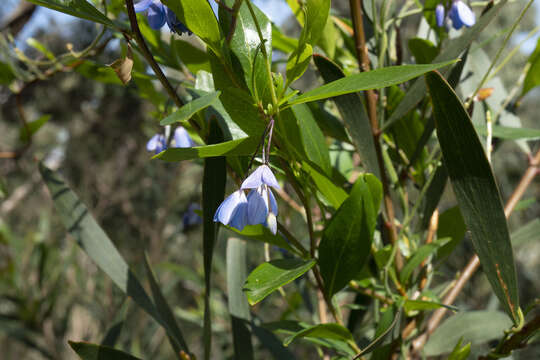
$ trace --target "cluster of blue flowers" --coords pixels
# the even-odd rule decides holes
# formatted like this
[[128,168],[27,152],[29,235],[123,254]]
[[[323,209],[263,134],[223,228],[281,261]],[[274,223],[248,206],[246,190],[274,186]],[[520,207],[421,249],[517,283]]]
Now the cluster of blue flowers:
[[[274,175],[268,165],[265,164],[260,166],[249,176],[243,182],[239,190],[235,191],[222,202],[218,208],[214,216],[214,221],[228,225],[242,231],[246,225],[251,225],[264,224],[275,235],[277,231],[277,218],[278,212],[276,200],[270,188],[280,189],[279,185]],[[246,198],[244,190],[251,190]]]
[[[187,131],[184,127],[180,126],[175,130],[171,144],[171,147],[176,148],[187,148],[195,146],[196,144],[192,139]],[[165,135],[158,133],[153,136],[147,143],[146,147],[148,151],[153,152],[157,154],[166,149],[167,149],[167,139]]]
[[171,31],[180,35],[185,32],[189,35],[193,34],[183,23],[179,21],[175,13],[166,6],[162,4],[160,0],[142,0],[134,5],[135,12],[146,12],[149,25],[153,30],[159,30],[166,23]]
[[[474,25],[476,21],[475,15],[471,8],[466,5],[463,1],[459,0],[453,0],[452,5],[448,14],[448,18],[452,21],[452,26],[456,29],[460,29],[464,26],[466,27],[470,27]],[[441,4],[436,5],[435,13],[437,26],[441,27],[445,25],[446,21],[445,12],[445,7]]]

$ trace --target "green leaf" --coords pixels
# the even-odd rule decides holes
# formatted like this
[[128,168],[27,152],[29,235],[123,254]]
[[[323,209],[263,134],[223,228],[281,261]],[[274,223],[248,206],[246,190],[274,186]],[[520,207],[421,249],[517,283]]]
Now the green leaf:
[[68,187],[60,176],[40,163],[39,170],[48,188],[61,220],[71,236],[76,240],[78,244],[96,264],[99,268],[105,272],[118,287],[121,291],[132,298],[136,304],[157,321],[172,337],[177,344],[181,344],[181,340],[175,337],[175,333],[170,330],[167,323],[163,321],[151,300],[138,280],[112,242],[90,214],[88,209],[79,199],[73,191]]
[[54,54],[49,50],[40,42],[36,39],[31,37],[25,40],[27,44],[43,54],[44,55],[50,60],[54,60],[55,58]]
[[451,352],[458,341],[462,338],[466,342],[470,342],[474,345],[479,344],[495,339],[500,338],[504,335],[504,331],[512,325],[503,312],[495,311],[470,311],[472,312],[459,313],[450,317],[439,326],[430,337],[424,348],[425,356],[435,356]]
[[385,67],[371,71],[354,74],[327,84],[307,92],[291,100],[288,105],[300,104],[307,102],[319,100],[360,91],[373,89],[377,89],[399,84],[424,74],[430,71],[453,64],[455,60],[434,64],[406,65]]
[[248,239],[255,240],[274,245],[291,252],[296,252],[287,242],[282,236],[277,234],[275,236],[268,228],[261,224],[257,225],[248,225],[244,227],[244,230],[240,231],[232,227],[226,227],[230,230]]
[[77,354],[82,360],[140,360],[140,359],[122,351],[106,346],[102,346],[95,344],[84,342],[80,342],[68,341],[70,346]]
[[170,8],[176,15],[181,22],[186,25],[188,29],[198,36],[202,40],[206,43],[208,47],[217,54],[221,54],[221,32],[217,20],[211,7],[208,1],[192,0],[162,0],[162,3]]
[[245,138],[228,141],[217,144],[207,145],[188,148],[170,148],[154,156],[154,158],[166,161],[178,161],[225,156],[245,156],[250,155],[255,151],[258,141],[259,140],[251,137],[247,137]]
[[432,243],[424,245],[417,249],[412,257],[403,268],[400,274],[400,283],[407,283],[410,277],[413,272],[427,257],[431,255],[438,249],[442,246],[451,240],[448,238],[444,238]]
[[329,16],[331,0],[307,0],[305,10],[305,17],[304,30],[306,33],[306,42],[312,45],[316,45],[323,34],[327,20]]
[[168,125],[172,124],[176,122],[183,122],[188,120],[195,114],[201,110],[206,108],[216,102],[220,95],[220,91],[216,91],[199,97],[184,105],[176,111],[162,120],[160,121],[160,125]]
[[336,209],[339,208],[348,196],[345,190],[339,186],[335,185],[333,181],[325,175],[319,172],[308,164],[307,162],[302,162],[302,169],[310,175],[314,182],[317,188],[328,202]]
[[[540,139],[540,130],[536,129],[511,127],[495,125],[492,128],[492,136],[498,138],[509,140],[517,140],[521,139],[532,140],[536,140]],[[476,129],[480,135],[487,136],[487,130],[486,126],[476,126]]]
[[340,290],[361,271],[369,256],[377,216],[382,196],[382,185],[372,174],[365,174],[357,180],[349,196],[338,209],[326,227],[319,248],[319,259],[321,274],[324,280],[326,293],[330,297]]
[[457,308],[445,305],[441,303],[431,301],[419,300],[405,300],[404,305],[404,309],[406,313],[408,313],[412,311],[421,311],[439,309],[437,308],[445,307],[455,311],[457,310]]
[[[502,0],[479,18],[476,24],[472,27],[464,30],[463,35],[457,38],[449,40],[448,44],[432,62],[442,62],[459,57],[479,35],[483,33],[484,28],[496,17],[498,13],[508,0]],[[422,81],[416,81],[407,91],[405,96],[396,109],[385,123],[382,129],[383,131],[392,125],[396,121],[400,119],[416,106],[424,97],[426,92],[425,83]]]
[[247,276],[246,261],[247,257],[246,244],[244,241],[236,238],[229,238],[227,245],[227,278],[228,306],[231,317],[235,359],[244,360],[242,359],[250,360],[254,358],[251,337],[251,332],[247,324],[251,320],[249,306],[245,295],[242,290],[242,286]]
[[119,26],[119,23],[116,23],[109,19],[89,2],[85,0],[72,0],[68,1],[56,0],[28,0],[28,1],[37,5],[68,14],[76,17],[105,25],[118,30],[122,30],[123,26]]
[[471,349],[471,343],[468,343],[462,347],[462,338],[460,338],[460,339],[449,356],[447,360],[464,360],[468,359]]
[[352,334],[350,333],[348,329],[338,324],[332,323],[326,323],[312,326],[308,328],[302,330],[286,338],[283,343],[286,347],[293,341],[299,338],[310,337],[329,339],[340,340],[345,342],[353,340]]
[[[367,113],[359,94],[354,94],[343,95],[333,98],[343,119],[343,121],[351,137],[353,143],[367,171],[372,173],[380,179],[378,162],[371,127]],[[328,83],[345,77],[344,73],[337,65],[330,60],[322,56],[316,55],[314,59],[316,65],[325,82]]]
[[[176,353],[178,353],[182,350],[189,353],[188,345],[185,341],[182,333],[175,319],[175,317],[160,288],[149,262],[148,254],[145,253],[144,263],[147,275],[150,283],[150,287],[155,305],[157,311],[162,320],[166,323],[168,327],[174,335],[174,337],[169,334],[168,335]],[[179,344],[174,343],[176,338],[179,342]]]
[[0,84],[3,85],[9,85],[16,77],[13,71],[13,70],[9,64],[4,62],[0,62]]
[[437,256],[441,258],[449,256],[463,239],[466,232],[466,226],[460,211],[459,206],[455,206],[443,212],[439,217],[437,232],[437,237],[440,239],[446,237],[452,239],[437,251]]
[[413,38],[408,41],[408,46],[411,52],[416,59],[416,63],[421,64],[428,64],[432,62],[438,54],[438,50],[436,46],[430,41],[426,39],[417,38]]
[[471,236],[475,250],[494,291],[506,311],[516,324],[519,322],[518,310],[519,304],[518,299],[517,280],[511,244],[505,216],[499,192],[489,163],[468,114],[455,93],[440,74],[434,72],[426,75],[426,80],[432,99],[438,137],[447,170],[464,219]]
[[272,24],[272,47],[286,54],[293,52],[298,45],[298,40],[295,38],[289,37],[283,34],[278,27]]
[[528,93],[531,90],[540,84],[540,38],[537,42],[536,48],[529,58],[528,63],[529,67],[526,74],[521,95],[521,97]]
[[292,52],[287,61],[286,69],[287,83],[291,84],[295,81],[302,76],[307,69],[313,53],[312,45],[304,43],[301,47],[297,48]]
[[515,247],[523,244],[527,242],[536,242],[540,241],[540,219],[537,218],[527,223],[511,234],[512,243]]
[[271,293],[281,287],[291,282],[305,273],[315,265],[316,261],[312,259],[306,260],[293,258],[291,259],[283,259],[273,260],[262,264],[252,271],[247,278],[244,288],[248,301],[251,305],[255,305]]
[[197,74],[198,71],[203,70],[209,72],[212,70],[210,65],[208,56],[206,52],[186,41],[175,38],[171,38],[171,49],[173,53],[193,74]]
[[270,331],[262,327],[252,324],[252,329],[253,333],[258,339],[262,346],[269,350],[272,355],[274,359],[287,360],[295,360],[295,356],[285,347],[283,345],[281,341]]
[[[270,21],[262,11],[252,4],[253,11],[257,20],[257,24],[255,22],[247,4],[243,2],[238,10],[236,17],[236,23],[234,29],[234,33],[230,41],[230,49],[240,64],[243,75],[244,81],[254,98],[263,101],[263,103],[271,103],[271,98],[268,69],[266,65],[266,61],[260,48],[262,45],[258,34],[257,25],[258,23],[264,42],[264,46],[269,59],[272,59],[272,25]],[[218,12],[225,33],[229,33],[232,21],[232,14],[221,7]],[[234,6],[235,1],[229,0],[225,2],[231,7]]]
[[85,60],[84,62],[75,67],[75,71],[80,74],[89,79],[107,84],[123,85],[122,81],[118,77],[116,73],[112,67],[102,65],[95,62],[89,60]]
[[45,124],[48,122],[51,117],[51,115],[50,114],[46,114],[41,116],[37,119],[33,121],[26,124],[28,126],[24,126],[20,129],[20,133],[19,136],[20,140],[24,142],[28,142],[33,135]]
[[[208,158],[204,160],[204,169],[202,186],[203,222],[203,252],[205,283],[204,306],[204,325],[203,330],[204,358],[209,360],[211,349],[211,338],[212,334],[211,323],[210,291],[211,289],[211,275],[213,252],[217,238],[218,226],[213,219],[215,212],[224,198],[226,182],[226,159],[222,157]],[[219,143],[223,138],[223,134],[216,121],[211,120],[208,141],[209,144]]]

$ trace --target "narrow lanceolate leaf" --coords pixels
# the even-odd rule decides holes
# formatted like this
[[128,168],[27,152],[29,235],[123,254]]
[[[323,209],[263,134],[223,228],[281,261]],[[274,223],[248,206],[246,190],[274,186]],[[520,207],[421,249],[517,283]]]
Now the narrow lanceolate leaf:
[[[509,140],[517,140],[521,139],[532,140],[536,140],[540,139],[540,129],[520,128],[501,126],[496,125],[492,127],[492,136],[498,138]],[[487,128],[484,126],[478,126],[476,128],[479,134],[486,136],[487,134]]]
[[70,346],[77,354],[82,360],[141,360],[136,357],[122,351],[106,346],[102,346],[95,344],[84,342],[79,342],[69,341]]
[[[145,253],[145,260],[144,264],[150,284],[150,287],[156,308],[162,320],[166,323],[168,327],[174,334],[174,338],[179,340],[180,344],[176,344],[171,338],[171,342],[175,348],[175,352],[178,353],[182,350],[189,354],[189,350],[182,333],[176,321],[173,313],[163,294],[150,265],[148,255]],[[169,337],[172,336],[168,334]]]
[[[211,341],[211,316],[210,301],[211,279],[211,272],[213,253],[218,229],[217,225],[213,220],[214,215],[219,205],[224,200],[226,181],[226,159],[223,157],[205,159],[204,165],[202,198],[203,206],[203,254],[205,281],[203,341],[204,341],[205,359],[210,359]],[[216,120],[212,118],[210,124],[210,132],[208,140],[209,144],[217,143],[223,140],[223,135]]]
[[287,346],[296,339],[306,337],[312,337],[325,339],[329,339],[340,340],[345,342],[349,341],[353,339],[352,335],[348,329],[338,324],[330,323],[325,324],[321,324],[310,327],[302,330],[290,336],[284,340],[284,345]]
[[471,236],[475,250],[494,291],[506,311],[517,325],[519,319],[518,313],[519,309],[516,274],[510,238],[498,188],[489,163],[468,114],[455,93],[440,74],[434,72],[426,75],[427,84],[432,100],[437,132],[446,167],[464,219]]
[[529,69],[527,71],[524,81],[521,96],[523,96],[531,90],[540,84],[540,38],[537,42],[536,47],[534,51],[529,57],[528,61],[529,65]]
[[162,3],[172,9],[182,23],[202,40],[217,54],[219,54],[221,49],[220,46],[221,35],[219,25],[212,9],[208,1],[192,0],[163,0]]
[[423,245],[418,249],[403,268],[400,274],[399,273],[401,283],[407,283],[410,277],[413,272],[425,259],[431,255],[438,249],[450,241],[450,238],[443,238],[435,242]]
[[115,23],[97,9],[89,2],[86,0],[73,0],[69,1],[55,0],[29,0],[29,2],[54,10],[68,14],[72,16],[98,23],[120,30],[122,30],[118,23]]
[[349,196],[341,205],[330,221],[324,232],[319,248],[319,259],[321,274],[324,280],[326,293],[330,297],[340,290],[361,271],[369,256],[377,215],[382,195],[382,185],[372,174],[366,174],[357,180]]
[[399,84],[434,70],[453,64],[455,60],[433,64],[411,65],[392,66],[351,75],[329,83],[305,93],[291,100],[288,105],[299,104],[333,97],[360,91],[373,89],[377,89]]
[[[351,93],[351,94],[339,96],[332,99],[336,104],[351,137],[351,139],[359,154],[367,172],[371,172],[380,179],[379,169],[374,142],[368,116],[363,103],[358,93]],[[330,60],[320,55],[315,55],[314,61],[323,79],[328,83],[345,77],[343,71],[334,63]]]
[[244,290],[247,296],[248,302],[252,305],[254,305],[279,288],[289,283],[302,275],[314,266],[316,262],[315,260],[305,260],[293,258],[294,259],[279,259],[264,263],[260,265],[250,273],[244,286]]
[[[463,35],[448,42],[448,46],[445,47],[433,61],[436,62],[442,62],[459,57],[479,35],[483,33],[484,28],[495,18],[503,6],[506,4],[507,0],[502,0],[483,15],[473,27],[464,30]],[[422,81],[416,81],[406,94],[396,109],[385,123],[382,130],[387,128],[400,119],[411,110],[425,97],[425,83]]]
[[166,161],[178,161],[225,156],[246,156],[252,154],[256,148],[258,140],[251,137],[244,138],[208,145],[189,148],[170,148],[154,156],[154,158]]
[[199,111],[204,109],[216,102],[219,97],[220,93],[219,91],[215,92],[212,92],[197,98],[186,104],[176,111],[162,120],[161,119],[160,125],[168,125],[172,124],[176,122],[183,122],[189,120],[193,115]]
[[164,327],[174,342],[173,346],[183,343],[161,318],[154,305],[139,281],[129,267],[112,242],[90,214],[88,209],[68,186],[60,176],[40,163],[39,169],[50,193],[57,211],[64,225],[79,245],[96,264],[99,268],[105,272],[117,286],[139,306]]
[[251,331],[248,325],[251,319],[249,309],[249,305],[246,296],[242,290],[243,283],[247,277],[246,260],[247,256],[246,245],[245,241],[235,238],[229,238],[227,245],[227,278],[228,306],[231,317],[235,358],[241,360],[245,359],[249,360],[254,358],[251,337]]

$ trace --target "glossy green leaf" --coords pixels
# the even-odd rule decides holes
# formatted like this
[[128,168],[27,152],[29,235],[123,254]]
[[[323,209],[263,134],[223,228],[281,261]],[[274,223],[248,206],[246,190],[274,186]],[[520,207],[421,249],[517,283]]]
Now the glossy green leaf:
[[45,124],[48,122],[51,117],[51,115],[50,114],[46,114],[41,116],[37,119],[33,121],[28,123],[20,129],[20,132],[19,137],[21,141],[26,142]]
[[[170,307],[163,294],[150,265],[148,255],[145,253],[144,263],[149,282],[152,295],[155,305],[157,311],[162,320],[165,322],[170,330],[174,335],[167,334],[170,338],[171,343],[174,348],[176,353],[178,353],[182,350],[189,354],[189,349],[187,344],[184,339],[183,335],[175,319],[173,312]],[[175,343],[175,339],[178,339],[179,344]]]
[[111,241],[100,226],[96,222],[85,205],[81,202],[77,196],[66,184],[60,176],[40,163],[39,168],[42,177],[48,188],[61,220],[71,236],[76,240],[78,244],[102,271],[106,273],[122,292],[131,297],[134,302],[164,327],[177,345],[181,344],[182,342],[161,318],[154,305],[141,284]]
[[376,220],[382,196],[382,185],[371,173],[359,177],[354,186],[349,196],[338,209],[326,227],[319,248],[319,258],[321,274],[324,280],[326,293],[330,297],[347,285],[362,269],[369,256]]
[[242,290],[243,283],[247,277],[246,261],[247,257],[246,245],[245,241],[235,238],[229,238],[227,245],[227,279],[228,307],[231,317],[233,338],[234,358],[241,360],[245,359],[249,360],[254,358],[253,353],[253,348],[251,340],[251,333],[247,324],[251,320],[249,305],[245,295]]
[[298,40],[295,38],[289,37],[283,34],[279,28],[272,23],[272,47],[286,54],[288,54],[294,51],[298,45]]
[[232,227],[226,227],[230,230],[245,238],[262,242],[277,246],[283,249],[294,253],[295,251],[281,235],[277,234],[274,235],[268,228],[261,224],[257,225],[249,225],[245,226],[243,230],[240,231]]
[[29,0],[29,2],[54,10],[68,14],[72,16],[98,23],[121,30],[117,23],[114,22],[97,9],[89,2],[85,0],[72,0],[68,1],[56,0]]
[[273,260],[262,264],[252,271],[247,278],[244,288],[248,301],[253,306],[277,289],[291,282],[311,269],[317,261],[292,258],[290,259],[283,259]]
[[325,28],[326,23],[329,16],[331,0],[307,0],[305,8],[305,17],[304,28],[306,32],[306,42],[312,45],[316,45],[321,37]]
[[166,161],[178,161],[225,156],[245,156],[250,155],[255,151],[258,141],[258,140],[251,137],[247,137],[245,138],[228,141],[217,144],[206,145],[189,148],[169,148],[154,156],[154,158]]
[[292,84],[295,81],[302,76],[307,69],[313,53],[312,45],[308,44],[303,44],[303,46],[297,48],[292,52],[287,61],[286,72],[287,80],[288,84]]
[[95,344],[84,342],[80,342],[68,341],[70,346],[77,354],[82,360],[140,360],[140,359],[122,351],[106,346],[102,346]]
[[436,46],[430,41],[426,39],[417,38],[413,38],[408,41],[408,46],[411,52],[416,59],[416,63],[421,64],[428,64],[432,62],[438,54],[438,50]]
[[[204,306],[204,323],[203,332],[204,354],[204,359],[210,359],[212,331],[211,326],[211,309],[210,305],[211,273],[213,256],[213,252],[217,238],[218,226],[213,219],[215,212],[224,198],[226,182],[226,161],[224,157],[205,158],[202,186],[203,222],[203,252],[205,283]],[[208,140],[208,144],[213,144],[218,143],[223,140],[223,134],[216,121],[211,121]]]
[[220,95],[220,91],[216,91],[199,97],[184,105],[176,111],[162,120],[160,121],[160,125],[168,125],[172,124],[176,122],[184,122],[188,120],[195,114],[199,111],[204,109],[213,104],[218,99]]
[[194,74],[197,74],[198,71],[203,70],[209,72],[211,71],[211,67],[209,61],[207,53],[199,48],[191,44],[190,42],[175,38],[171,38],[171,49],[174,55],[180,61]]
[[523,84],[523,88],[521,93],[521,97],[540,84],[540,38],[537,42],[536,47],[534,51],[529,57],[528,61],[529,67],[526,74]]
[[[266,65],[266,61],[261,50],[261,41],[258,33],[257,26],[247,5],[244,1],[240,7],[236,16],[236,23],[234,29],[234,33],[230,41],[230,47],[234,56],[241,66],[241,73],[243,73],[244,81],[254,98],[263,101],[263,103],[271,103],[271,100],[268,69]],[[272,25],[270,21],[262,11],[252,4],[252,7],[264,40],[264,47],[270,59],[272,59]],[[219,13],[220,21],[226,33],[230,31],[232,20],[232,14],[220,7]],[[224,3],[231,7],[234,6],[235,0],[228,0]]]
[[498,188],[489,163],[468,114],[456,94],[440,74],[434,72],[426,75],[426,80],[431,96],[438,137],[447,170],[464,219],[471,236],[474,247],[482,265],[483,271],[487,276],[495,293],[508,314],[517,325],[519,319],[518,312],[519,308],[516,272],[507,224]]
[[419,300],[405,300],[404,304],[404,308],[405,312],[418,311],[434,310],[443,307],[449,308],[452,310],[457,310],[457,308],[448,306],[441,303],[431,301]]
[[407,283],[411,275],[416,268],[426,259],[442,246],[451,240],[448,238],[444,238],[432,243],[423,245],[415,251],[414,255],[411,258],[403,268],[400,274],[400,283]]
[[461,242],[464,238],[466,231],[466,225],[458,205],[447,210],[440,214],[438,222],[437,235],[439,239],[447,237],[451,239],[450,241],[437,250],[437,255],[439,259],[450,255]]
[[[483,31],[486,27],[498,14],[502,7],[506,4],[508,0],[501,0],[487,12],[479,18],[475,25],[470,28],[464,30],[463,35],[457,38],[451,39],[446,46],[432,62],[442,62],[459,57]],[[417,105],[425,96],[426,90],[424,81],[420,80],[415,82],[407,91],[405,96],[397,108],[384,124],[382,129],[384,130],[391,126],[394,122],[400,119]]]
[[335,208],[338,209],[348,196],[348,195],[342,187],[338,186],[329,178],[312,167],[306,162],[302,162],[302,169],[310,175],[314,182],[317,188],[328,202]]
[[537,218],[520,227],[519,229],[511,233],[511,237],[513,246],[518,246],[528,242],[536,242],[540,241],[540,219]]
[[444,67],[453,64],[455,60],[433,64],[407,65],[385,67],[368,72],[364,72],[348,76],[329,83],[315,89],[309,91],[291,100],[288,105],[300,104],[307,102],[319,100],[360,91],[373,89],[377,89],[399,84],[424,74],[430,71]]
[[430,337],[424,348],[424,352],[426,356],[435,356],[451,352],[458,341],[462,338],[466,342],[470,342],[474,345],[479,344],[495,339],[500,338],[504,335],[504,331],[511,327],[512,323],[503,312],[495,311],[470,311],[472,312],[459,313],[450,317],[439,326]]
[[206,43],[216,54],[220,54],[221,46],[221,32],[217,20],[211,7],[208,1],[192,0],[184,0],[180,1],[176,0],[162,0],[162,3],[172,9],[180,21],[190,30]]
[[319,324],[302,330],[288,337],[284,341],[284,345],[287,346],[293,341],[299,338],[307,337],[311,337],[327,339],[331,339],[340,340],[345,342],[353,340],[352,334],[350,333],[348,329],[338,324],[332,323],[327,323],[325,324]]
[[[353,94],[343,95],[333,98],[343,119],[343,121],[351,137],[353,143],[356,148],[367,171],[372,173],[380,179],[378,162],[371,127],[367,113],[359,94]],[[319,56],[315,56],[314,61],[326,84],[345,77],[343,71],[334,63],[325,57]]]
[[[536,140],[540,139],[540,129],[523,128],[511,127],[495,125],[492,128],[492,136],[496,138],[504,139],[509,140],[517,140],[521,139],[532,140]],[[484,136],[487,136],[487,128],[484,126],[477,126],[476,129],[478,133]]]

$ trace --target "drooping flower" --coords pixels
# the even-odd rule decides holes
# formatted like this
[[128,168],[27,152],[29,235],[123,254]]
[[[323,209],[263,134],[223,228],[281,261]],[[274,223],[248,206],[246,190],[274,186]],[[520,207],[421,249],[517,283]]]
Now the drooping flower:
[[435,13],[436,23],[438,27],[442,27],[444,23],[445,15],[445,10],[443,5],[442,4],[438,4],[435,9]]
[[167,142],[165,136],[162,134],[156,134],[147,142],[146,147],[148,151],[153,152],[157,154],[166,149],[167,147]]
[[241,189],[255,189],[259,187],[264,184],[275,188],[280,189],[278,182],[268,165],[261,165],[250,175],[245,179],[241,186]]
[[458,1],[453,1],[452,6],[449,12],[449,17],[452,21],[452,25],[455,29],[459,29],[464,26],[469,27],[473,26],[475,24],[476,20],[474,12],[461,0],[456,0]]
[[214,222],[220,222],[226,225],[228,225],[242,231],[248,222],[247,210],[248,204],[244,191],[239,189],[227,197],[219,206],[214,216]]
[[185,32],[189,35],[193,34],[183,23],[178,20],[176,14],[166,6],[162,4],[160,0],[142,0],[135,4],[134,8],[137,13],[146,11],[149,25],[153,30],[159,30],[166,22],[171,31],[180,35]]
[[266,224],[267,218],[271,212],[276,217],[278,212],[276,199],[268,186],[263,184],[257,188],[250,191],[247,197],[248,205],[247,211],[248,223],[249,225]]
[[185,128],[181,126],[180,126],[175,129],[175,131],[173,137],[173,143],[174,141],[173,147],[180,148],[188,148],[192,147],[196,145]]

